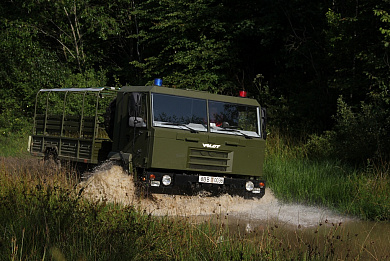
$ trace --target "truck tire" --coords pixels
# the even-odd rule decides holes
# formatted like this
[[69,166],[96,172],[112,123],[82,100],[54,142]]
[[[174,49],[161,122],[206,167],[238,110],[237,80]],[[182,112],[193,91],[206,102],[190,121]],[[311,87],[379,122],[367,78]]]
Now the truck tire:
[[58,158],[57,155],[58,155],[56,150],[54,149],[48,149],[45,151],[44,162],[44,167],[46,171],[51,171],[49,172],[55,171],[55,172],[60,170],[61,168],[61,162]]

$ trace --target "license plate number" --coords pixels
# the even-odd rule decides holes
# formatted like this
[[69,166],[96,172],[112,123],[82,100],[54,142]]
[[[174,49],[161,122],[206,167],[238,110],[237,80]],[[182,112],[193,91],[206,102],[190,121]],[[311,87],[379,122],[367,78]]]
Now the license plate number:
[[199,176],[199,182],[202,183],[219,184],[224,184],[224,178],[220,177],[204,176]]
[[260,189],[261,188],[254,188],[252,192],[253,193],[257,194],[261,192]]

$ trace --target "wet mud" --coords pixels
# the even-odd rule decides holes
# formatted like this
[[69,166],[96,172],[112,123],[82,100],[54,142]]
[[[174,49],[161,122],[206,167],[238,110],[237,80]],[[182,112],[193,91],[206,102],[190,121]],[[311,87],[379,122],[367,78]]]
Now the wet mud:
[[259,221],[268,221],[295,226],[306,227],[316,226],[322,223],[343,223],[351,220],[348,217],[336,214],[330,210],[296,204],[285,204],[278,201],[274,196],[271,190],[267,189],[264,197],[260,199],[245,199],[238,196],[222,195],[218,197],[203,197],[202,195],[194,196],[168,195],[155,194],[152,199],[140,199],[135,196],[135,190],[132,177],[125,173],[120,166],[106,164],[102,166],[91,174],[89,178],[79,184],[79,188],[83,190],[82,194],[87,198],[94,201],[104,201],[128,205],[132,205],[148,213],[156,216],[197,217],[216,215],[226,218],[228,216],[230,220],[243,220],[247,222],[255,223]]
[[[219,197],[164,195],[154,195],[152,199],[140,199],[135,196],[135,189],[132,178],[121,167],[113,165],[103,165],[92,173],[87,179],[79,184],[83,196],[93,201],[104,201],[133,206],[140,210],[155,216],[167,216],[180,219],[184,218],[192,223],[210,222],[225,228],[234,236],[257,237],[266,233],[280,239],[289,247],[302,248],[306,249],[315,246],[319,248],[330,248],[334,255],[338,259],[344,260],[348,257],[357,257],[363,260],[390,260],[390,226],[388,222],[383,223],[364,221],[336,213],[328,209],[297,204],[285,204],[276,199],[271,190],[267,189],[264,197],[260,199],[246,199],[237,196],[223,195]],[[318,248],[309,251],[320,251]]]

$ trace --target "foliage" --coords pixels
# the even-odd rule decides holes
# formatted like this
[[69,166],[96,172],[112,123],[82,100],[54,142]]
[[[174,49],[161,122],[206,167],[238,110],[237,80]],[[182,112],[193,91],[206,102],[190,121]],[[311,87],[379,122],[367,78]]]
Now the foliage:
[[358,164],[365,163],[367,159],[376,160],[388,160],[390,141],[389,135],[390,125],[389,110],[383,110],[384,106],[373,104],[367,104],[362,102],[359,110],[354,110],[350,105],[349,107],[341,96],[338,100],[338,110],[335,117],[336,123],[333,131],[326,132],[322,135],[312,135],[306,145],[308,152],[311,157],[322,158],[320,157],[338,159]]
[[357,112],[353,112],[351,108],[340,98],[339,101],[339,107],[337,115],[337,122],[335,127],[336,133],[336,149],[338,152],[337,156],[358,162],[362,162],[370,158],[386,158],[389,153],[389,147],[390,143],[389,136],[390,124],[389,112],[382,109],[384,107],[373,104],[368,105],[362,102],[360,110]]
[[28,24],[18,21],[11,21],[3,20],[0,36],[0,54],[2,62],[0,66],[1,70],[0,79],[0,83],[2,90],[0,93],[1,104],[0,105],[0,113],[2,114],[8,111],[12,112],[17,117],[32,115],[35,101],[35,90],[42,88],[48,88],[56,86],[55,82],[60,73],[64,73],[64,68],[55,63],[55,58],[51,53],[47,53],[37,41],[35,41],[36,33]]
[[[10,114],[17,118],[31,118],[34,111],[34,100],[37,90],[42,88],[138,85],[150,84],[155,77],[163,78],[165,85],[180,88],[189,88],[231,95],[243,89],[269,108],[269,124],[300,139],[325,131],[350,133],[339,124],[348,118],[339,119],[337,98],[341,96],[359,120],[373,118],[374,122],[389,119],[389,66],[388,59],[390,35],[389,0],[359,1],[325,1],[320,3],[304,0],[294,0],[287,3],[279,1],[232,0],[192,1],[155,0],[141,1],[137,0],[101,1],[90,0],[38,1],[5,0],[0,3],[0,73],[0,112],[5,120]],[[370,153],[387,154],[387,141],[379,137],[387,132],[388,123],[378,126],[382,129],[370,141]],[[357,154],[356,160],[366,158]],[[8,131],[13,127],[0,126]],[[357,143],[352,145],[351,149],[358,147]],[[353,154],[355,149],[344,153]]]
[[24,134],[19,133],[7,135],[0,135],[0,156],[5,157],[29,157],[27,149],[28,145],[28,139],[26,134],[26,130],[24,130]]
[[228,25],[221,17],[224,13],[222,5],[216,1],[177,1],[167,0],[161,1],[149,0],[139,6],[136,13],[140,21],[139,26],[140,30],[138,36],[141,44],[145,49],[141,60],[130,62],[137,68],[142,69],[144,79],[151,79],[162,76],[166,85],[182,88],[191,88],[221,93],[228,87],[226,79],[230,63],[234,63],[234,57],[230,57],[231,35],[227,33]]
[[304,145],[310,158],[319,160],[322,159],[334,159],[336,155],[335,154],[336,133],[333,131],[327,131],[320,135],[314,134],[310,135],[306,144]]
[[354,214],[355,213],[359,213],[363,218],[379,220],[388,220],[390,216],[390,208],[389,204],[390,196],[389,167],[388,163],[383,164],[379,164],[368,161],[366,169],[362,174],[351,178],[351,181],[354,186],[355,196],[350,206]]
[[359,258],[372,257],[379,259],[387,258],[367,248],[362,249],[358,243],[358,251],[352,252],[350,248],[354,248],[354,243],[346,232],[342,230],[341,224],[336,224],[337,227],[323,230],[326,224],[319,224],[313,235],[309,235],[303,230],[278,229],[278,225],[266,224],[250,234],[233,233],[220,221],[215,222],[211,220],[201,223],[188,222],[184,219],[171,219],[167,217],[155,217],[144,213],[133,206],[124,206],[107,202],[95,203],[84,200],[74,188],[76,180],[65,171],[47,170],[35,160],[21,160],[17,158],[1,158],[0,165],[0,236],[0,259],[5,260],[147,260],[298,260],[323,260],[332,259],[355,260]]
[[[378,220],[389,220],[390,216],[390,206],[389,202],[390,188],[390,184],[389,167],[388,163],[383,162],[367,161],[367,168],[353,168],[349,165],[337,159],[325,158],[309,159],[306,155],[311,152],[302,144],[294,145],[287,139],[273,132],[269,137],[268,149],[264,168],[265,176],[268,186],[271,187],[277,197],[288,202],[297,202],[309,204],[313,204],[335,209],[342,213],[358,216],[365,219]],[[313,141],[321,144],[328,144],[327,140],[318,137]],[[328,149],[319,152],[322,154],[331,150],[334,152],[333,148]],[[309,149],[313,146],[309,143]]]

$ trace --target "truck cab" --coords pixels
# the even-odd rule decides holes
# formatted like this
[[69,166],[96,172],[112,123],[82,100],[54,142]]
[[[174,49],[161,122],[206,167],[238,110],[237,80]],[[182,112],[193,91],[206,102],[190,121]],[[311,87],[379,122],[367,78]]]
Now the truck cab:
[[113,114],[112,149],[108,157],[114,159],[126,159],[137,180],[151,193],[178,194],[192,194],[202,191],[215,195],[225,193],[242,195],[248,197],[263,197],[265,190],[265,181],[261,179],[265,148],[265,110],[261,108],[257,101],[253,99],[212,94],[206,92],[169,88],[157,86],[144,86],[134,87],[129,86],[119,89]]

